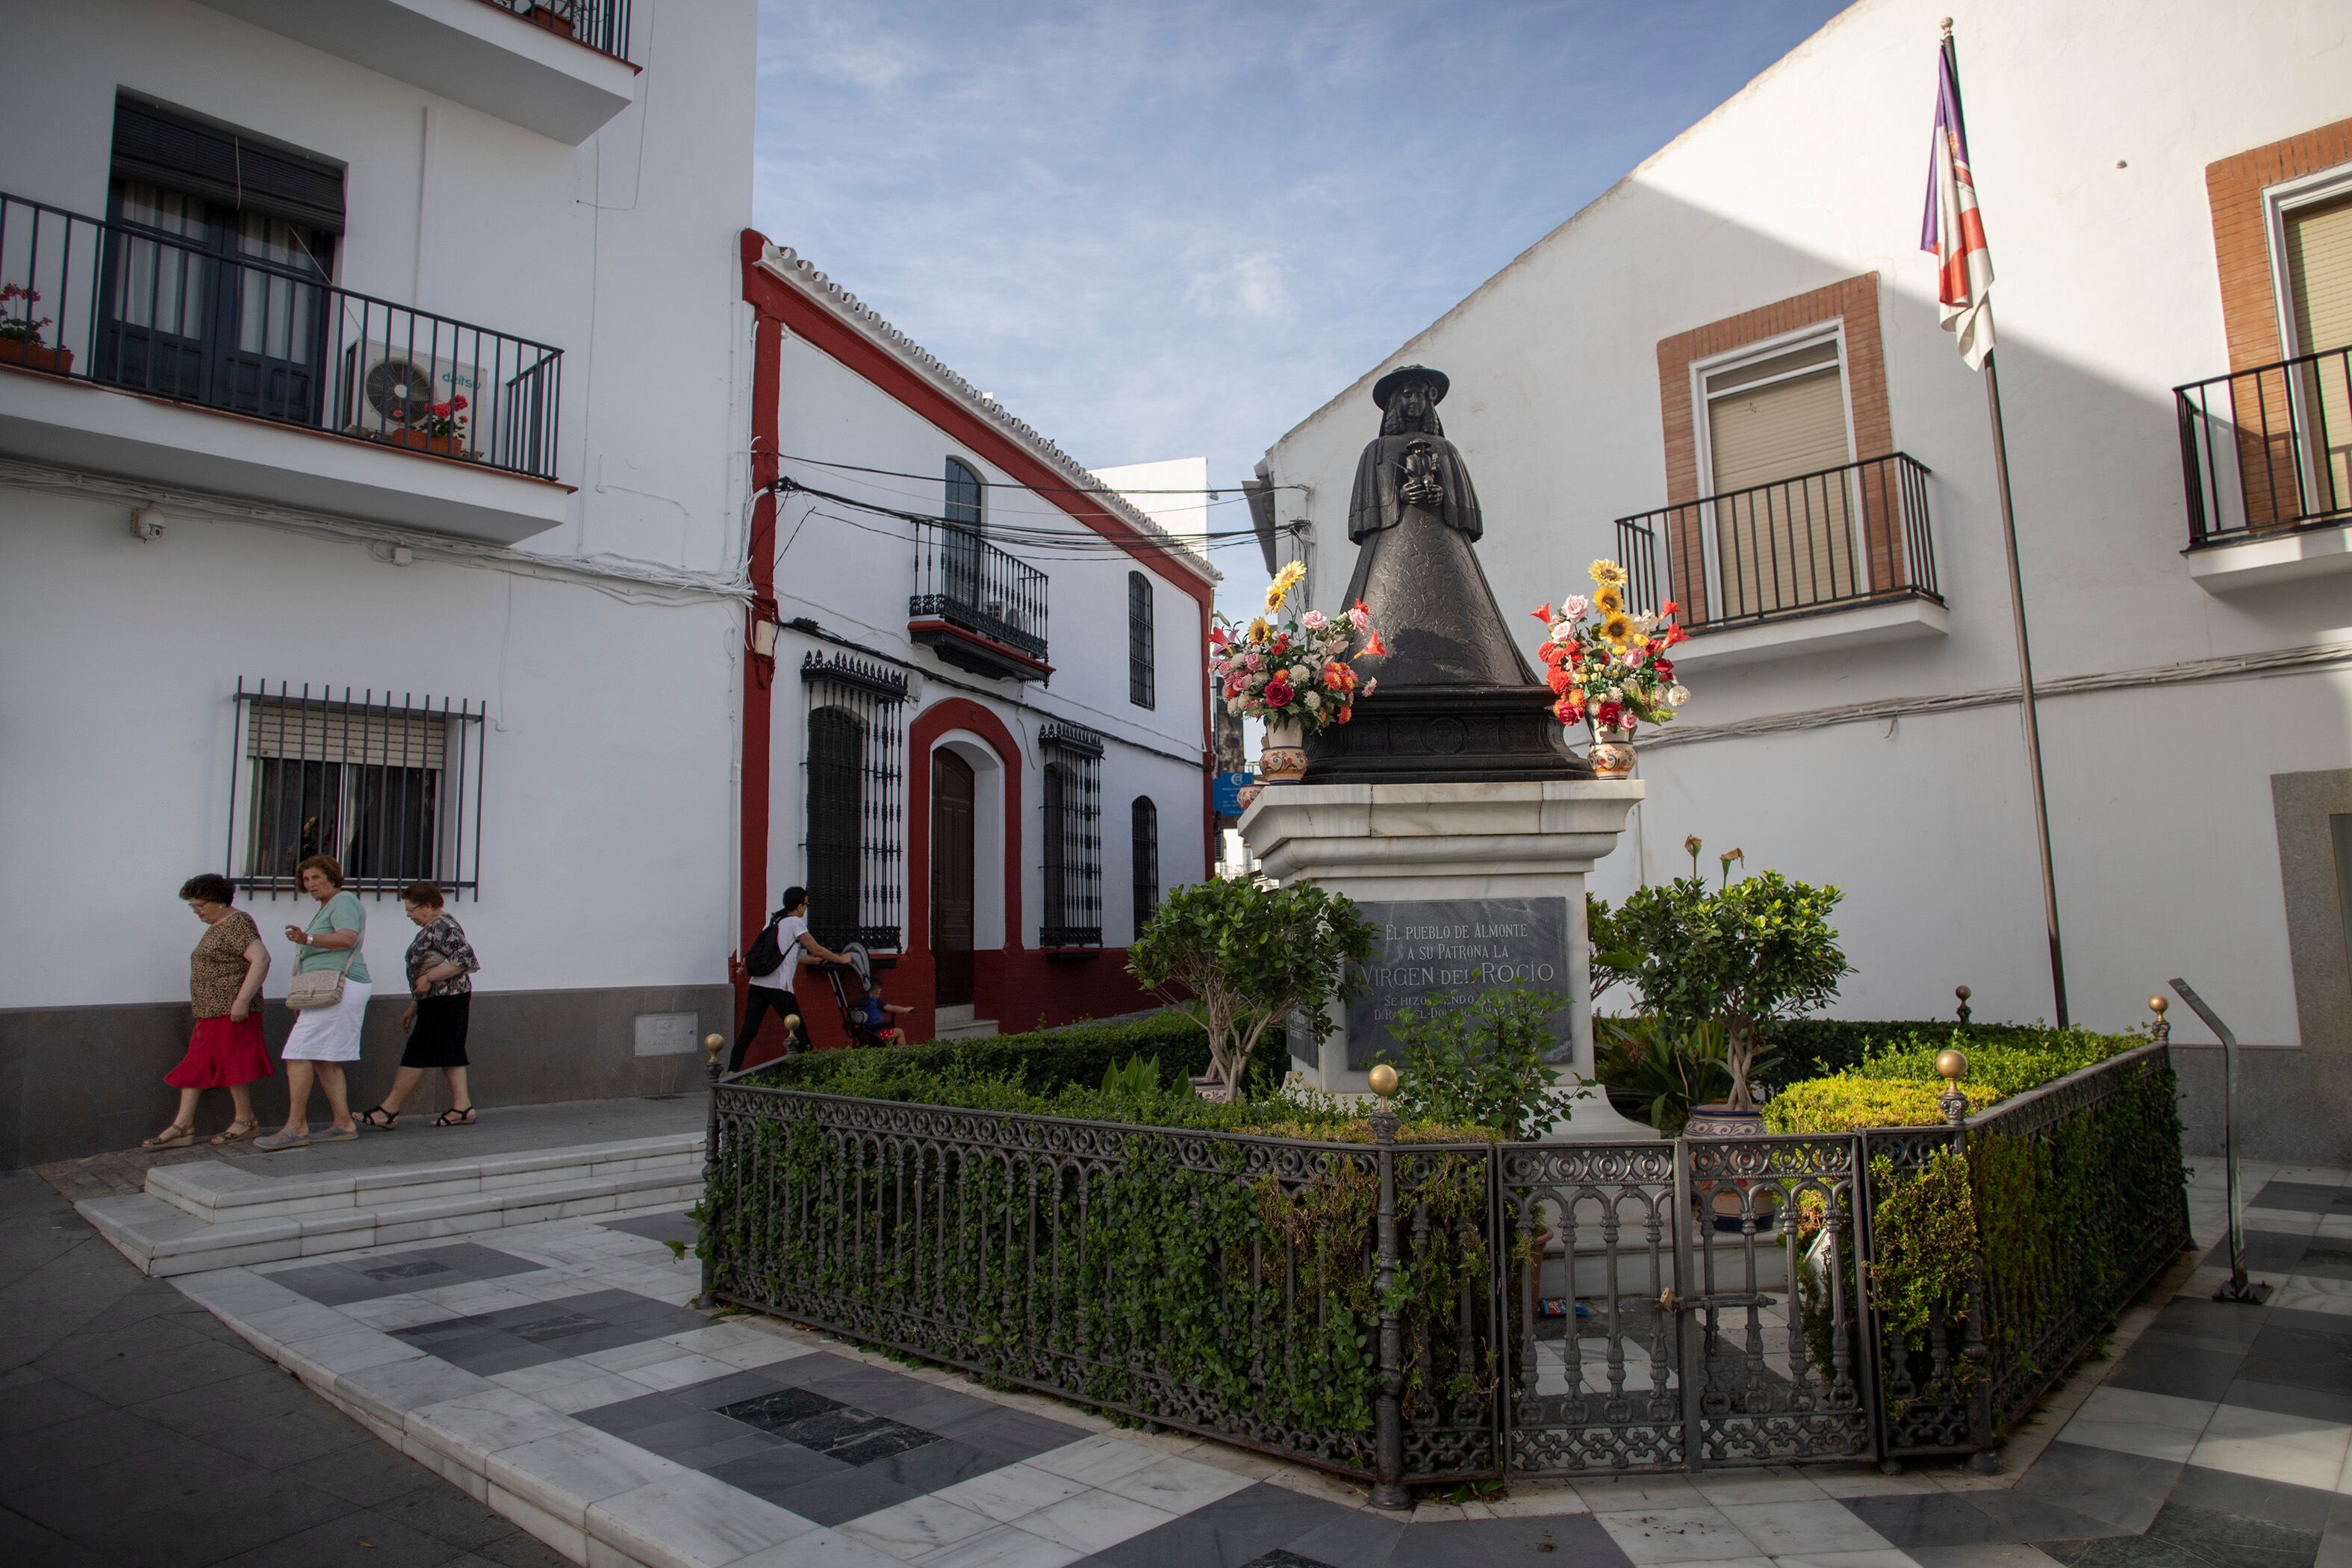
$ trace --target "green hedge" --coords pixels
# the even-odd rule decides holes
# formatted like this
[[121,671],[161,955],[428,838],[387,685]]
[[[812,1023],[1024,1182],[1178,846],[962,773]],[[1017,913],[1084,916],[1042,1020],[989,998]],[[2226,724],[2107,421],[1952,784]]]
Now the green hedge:
[[1960,1086],[1974,1112],[2147,1043],[2143,1036],[2007,1027],[1966,1034],[1949,1027],[1893,1039],[1842,1071],[1791,1083],[1776,1093],[1764,1108],[1765,1124],[1775,1132],[1848,1131],[1864,1128],[1937,1124],[1944,1120],[1939,1102],[1946,1086],[1934,1063],[1940,1051],[1958,1044],[1969,1058],[1969,1073]]
[[1802,1079],[1842,1072],[1855,1066],[1874,1050],[1916,1037],[1948,1043],[1956,1032],[1968,1047],[1979,1040],[2000,1045],[2027,1040],[2047,1032],[2042,1026],[1993,1023],[1959,1024],[1955,1020],[1876,1021],[1822,1018],[1780,1019],[1766,1031],[1775,1054],[1755,1076],[1756,1082],[1777,1090]]
[[946,1073],[1013,1081],[1034,1092],[1048,1093],[1072,1085],[1098,1088],[1107,1070],[1139,1055],[1159,1061],[1163,1079],[1205,1072],[1210,1060],[1205,1033],[1183,1015],[1169,1012],[1122,1022],[1081,1024],[1053,1030],[918,1046],[815,1051],[766,1064],[751,1081],[789,1088],[823,1089],[844,1074],[867,1079],[878,1070],[910,1082]]

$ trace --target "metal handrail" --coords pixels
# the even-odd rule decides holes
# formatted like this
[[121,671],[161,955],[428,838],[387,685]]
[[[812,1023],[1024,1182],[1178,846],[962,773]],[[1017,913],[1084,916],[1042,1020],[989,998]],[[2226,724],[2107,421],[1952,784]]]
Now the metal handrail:
[[91,216],[0,192],[0,285],[25,291],[0,303],[0,364],[355,439],[370,440],[547,479],[556,478],[562,351],[547,344],[340,287],[320,275],[274,259],[224,252],[143,225]]
[[[1755,624],[1887,598],[1917,597],[1941,603],[1935,565],[1927,483],[1931,470],[1906,453],[1896,452],[1715,494],[1616,520],[1619,557],[1629,572],[1628,603],[1637,612],[1654,612],[1669,596],[1677,602],[1682,625],[1692,632]],[[1666,591],[1661,592],[1661,546]]]
[[2339,524],[2352,520],[2352,344],[2233,372],[2174,387],[2190,550],[2263,534]]

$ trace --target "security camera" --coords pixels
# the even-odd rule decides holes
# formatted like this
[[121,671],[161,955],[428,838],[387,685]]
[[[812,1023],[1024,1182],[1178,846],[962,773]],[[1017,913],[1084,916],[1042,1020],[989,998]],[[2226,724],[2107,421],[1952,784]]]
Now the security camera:
[[130,521],[130,531],[133,537],[142,542],[150,542],[159,541],[163,535],[165,529],[163,515],[159,510],[149,507],[135,510]]

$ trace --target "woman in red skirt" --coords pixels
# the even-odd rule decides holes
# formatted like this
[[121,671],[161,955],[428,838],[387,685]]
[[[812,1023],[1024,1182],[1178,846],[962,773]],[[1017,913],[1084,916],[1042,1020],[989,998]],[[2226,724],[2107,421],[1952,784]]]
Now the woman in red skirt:
[[220,1145],[254,1138],[258,1129],[248,1085],[272,1074],[260,1018],[260,991],[269,966],[268,953],[251,918],[232,907],[234,887],[224,876],[208,873],[187,879],[179,893],[207,928],[191,956],[191,994],[195,1024],[188,1051],[164,1081],[181,1090],[179,1110],[171,1126],[142,1146],[157,1150],[194,1143],[195,1114],[205,1089],[226,1087],[232,1095],[236,1120],[209,1142]]

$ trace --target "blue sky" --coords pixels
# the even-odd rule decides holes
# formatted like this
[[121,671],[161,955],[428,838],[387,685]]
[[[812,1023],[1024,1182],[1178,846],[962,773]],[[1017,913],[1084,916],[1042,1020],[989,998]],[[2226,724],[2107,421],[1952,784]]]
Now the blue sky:
[[[1843,8],[1843,0],[1648,0],[1540,4],[1255,3],[761,0],[756,223],[1091,467],[1206,454],[1214,483],[1237,482],[1281,434]],[[1241,552],[1219,552],[1228,572],[1251,573]]]

